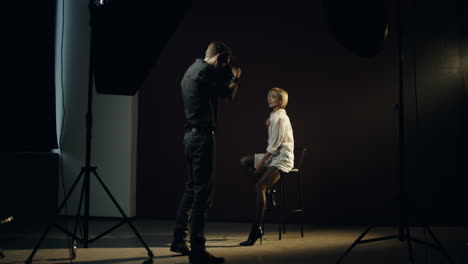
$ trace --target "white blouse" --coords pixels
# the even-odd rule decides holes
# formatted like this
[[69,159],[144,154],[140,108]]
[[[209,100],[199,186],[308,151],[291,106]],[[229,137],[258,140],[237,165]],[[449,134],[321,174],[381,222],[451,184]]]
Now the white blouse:
[[270,115],[270,124],[268,127],[268,148],[265,150],[273,155],[271,162],[268,166],[274,166],[281,170],[281,171],[288,172],[293,168],[294,162],[294,143],[293,132],[289,117],[288,116],[285,109],[280,109]]

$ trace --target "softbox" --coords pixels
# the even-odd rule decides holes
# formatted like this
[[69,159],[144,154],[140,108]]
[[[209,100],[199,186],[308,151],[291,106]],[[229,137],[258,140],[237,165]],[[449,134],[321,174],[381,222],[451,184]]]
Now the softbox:
[[165,1],[165,2],[150,0],[131,1],[127,0],[109,0],[105,1],[95,1],[90,4],[91,28],[91,54],[95,85],[97,93],[121,95],[134,95],[142,84],[152,66],[155,62],[168,41],[191,6],[191,0]]

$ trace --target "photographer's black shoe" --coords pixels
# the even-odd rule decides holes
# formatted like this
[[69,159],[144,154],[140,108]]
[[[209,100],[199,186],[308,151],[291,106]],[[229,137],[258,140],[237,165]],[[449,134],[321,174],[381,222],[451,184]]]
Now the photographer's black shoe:
[[170,250],[173,252],[182,254],[183,255],[188,255],[190,254],[190,250],[186,241],[184,240],[180,241],[176,241],[174,240],[171,244]]
[[220,264],[224,263],[224,258],[220,257],[215,257],[205,250],[201,251],[192,251],[189,255],[189,260],[190,264]]

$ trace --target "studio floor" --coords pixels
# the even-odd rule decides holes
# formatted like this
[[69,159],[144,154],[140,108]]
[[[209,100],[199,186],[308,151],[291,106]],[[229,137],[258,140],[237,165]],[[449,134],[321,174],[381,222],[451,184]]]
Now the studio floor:
[[[364,230],[366,226],[305,226],[304,237],[300,237],[300,227],[296,225],[286,225],[286,232],[280,241],[278,237],[278,227],[274,224],[266,224],[266,230],[262,245],[258,241],[253,247],[242,247],[238,244],[246,239],[251,224],[232,222],[211,222],[207,226],[207,248],[213,255],[225,257],[226,263],[277,264],[335,263],[346,250]],[[147,252],[127,223],[91,243],[87,249],[78,244],[77,257],[71,261],[67,243],[67,235],[55,228],[50,231],[34,257],[32,263],[63,264],[67,263],[112,264],[126,264],[143,263],[147,258]],[[188,257],[175,254],[169,250],[173,222],[147,219],[135,219],[134,225],[154,254],[154,263],[167,264],[179,264],[188,263]],[[384,241],[374,242],[358,245],[342,260],[342,264],[389,263],[409,263],[408,243],[395,239]],[[0,262],[5,264],[24,263],[28,258],[44,230],[45,225],[32,225],[10,228],[3,226],[0,238],[0,246],[5,256]],[[432,226],[433,232],[447,250],[456,264],[468,264],[468,226],[449,227],[445,226]],[[413,242],[414,263],[449,263],[439,251]],[[90,239],[108,229],[119,222],[113,220],[92,220],[90,224]],[[365,239],[397,234],[397,227],[373,227]],[[410,233],[421,240],[430,240],[419,227],[411,227]],[[61,220],[61,224],[72,230],[74,222]]]

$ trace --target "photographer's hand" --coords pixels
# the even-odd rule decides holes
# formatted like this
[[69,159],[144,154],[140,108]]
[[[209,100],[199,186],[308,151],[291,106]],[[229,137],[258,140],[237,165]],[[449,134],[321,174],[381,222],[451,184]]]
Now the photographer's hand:
[[235,98],[239,84],[239,79],[241,75],[241,71],[240,67],[233,65],[231,67],[232,74],[233,76],[229,84],[229,88],[231,89],[231,95],[228,99],[229,101],[233,101]]
[[241,68],[237,66],[232,66],[231,70],[232,70],[233,77],[236,79],[239,79],[241,75]]

